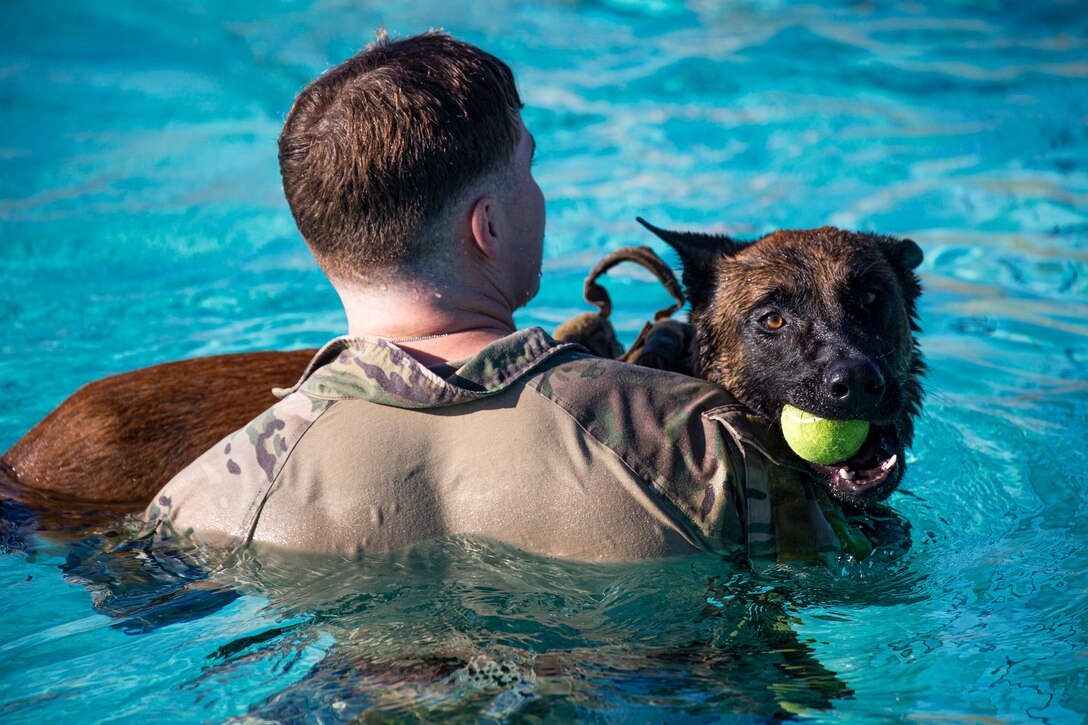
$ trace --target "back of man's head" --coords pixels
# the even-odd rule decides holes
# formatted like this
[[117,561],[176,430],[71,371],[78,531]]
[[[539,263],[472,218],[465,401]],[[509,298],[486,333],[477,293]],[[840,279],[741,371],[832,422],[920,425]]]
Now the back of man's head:
[[300,93],[286,120],[279,142],[279,158],[284,190],[297,225],[328,277],[348,281],[405,269],[436,252],[436,245],[451,241],[435,228],[450,207],[473,182],[504,167],[518,146],[518,112],[522,105],[509,67],[494,56],[443,33],[434,32],[392,41],[381,32],[377,41],[358,54],[323,74]]

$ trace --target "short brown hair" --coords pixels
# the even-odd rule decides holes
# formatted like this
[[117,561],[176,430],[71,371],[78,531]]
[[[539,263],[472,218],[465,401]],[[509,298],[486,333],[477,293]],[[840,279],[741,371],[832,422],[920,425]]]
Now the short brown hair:
[[328,276],[349,279],[376,269],[406,267],[433,251],[427,228],[471,183],[502,167],[512,157],[518,142],[517,112],[522,106],[510,68],[494,56],[439,31],[390,41],[383,30],[375,43],[312,82],[297,96],[279,139],[279,160],[285,194],[300,231]]

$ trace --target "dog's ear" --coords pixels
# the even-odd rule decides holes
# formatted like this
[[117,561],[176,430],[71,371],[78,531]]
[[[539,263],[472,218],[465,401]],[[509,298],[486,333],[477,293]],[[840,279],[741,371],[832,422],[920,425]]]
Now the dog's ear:
[[915,314],[914,309],[914,302],[921,293],[921,286],[915,271],[924,260],[924,253],[917,243],[910,239],[900,239],[892,237],[882,237],[881,242],[885,253],[901,282],[909,304],[912,318]]
[[912,271],[921,265],[924,259],[924,254],[921,248],[914,240],[889,238],[887,248],[889,256],[896,265],[905,272]]
[[666,230],[656,227],[640,217],[635,217],[639,223],[667,243],[679,254],[683,269],[682,279],[686,294],[694,309],[700,309],[707,301],[706,297],[713,288],[714,283],[715,263],[720,259],[734,255],[742,246],[726,236],[694,232],[682,232]]

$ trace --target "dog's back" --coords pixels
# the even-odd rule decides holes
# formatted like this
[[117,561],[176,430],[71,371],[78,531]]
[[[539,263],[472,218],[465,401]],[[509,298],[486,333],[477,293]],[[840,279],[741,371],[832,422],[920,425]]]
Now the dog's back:
[[11,480],[14,495],[26,490],[55,498],[116,505],[134,510],[143,508],[158,489],[195,458],[229,432],[238,429],[277,401],[270,391],[275,386],[290,386],[297,380],[316,351],[302,350],[287,352],[259,352],[223,355],[172,362],[109,377],[84,385],[20,439],[0,459],[0,476]]

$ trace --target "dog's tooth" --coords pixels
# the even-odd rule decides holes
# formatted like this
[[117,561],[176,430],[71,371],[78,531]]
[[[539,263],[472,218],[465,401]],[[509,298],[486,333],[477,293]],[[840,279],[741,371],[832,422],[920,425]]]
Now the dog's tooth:
[[840,468],[838,472],[839,476],[845,480],[852,481],[855,477],[854,473],[847,468],[843,467],[844,468]]
[[887,471],[894,467],[897,462],[897,454],[894,454],[886,461],[881,465],[882,470]]

